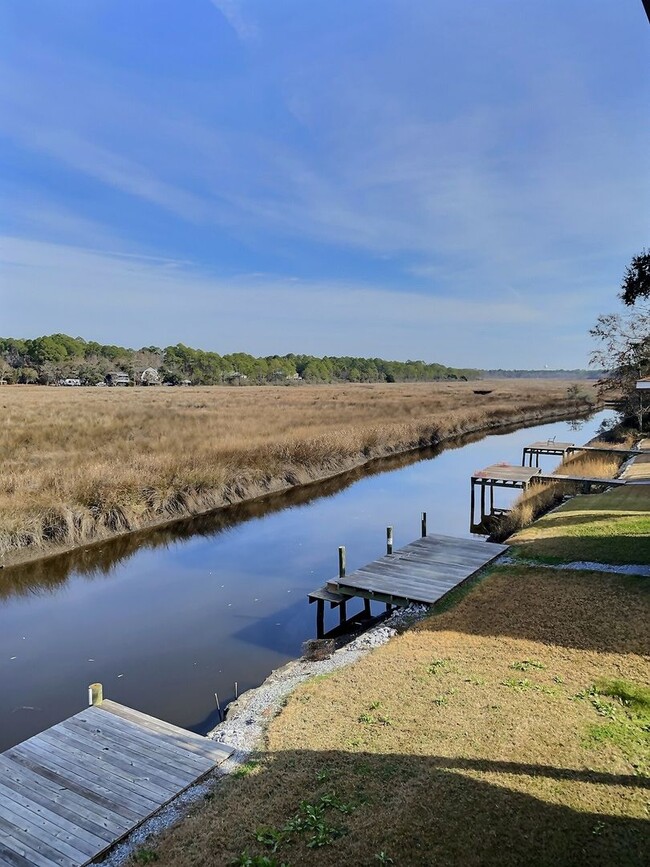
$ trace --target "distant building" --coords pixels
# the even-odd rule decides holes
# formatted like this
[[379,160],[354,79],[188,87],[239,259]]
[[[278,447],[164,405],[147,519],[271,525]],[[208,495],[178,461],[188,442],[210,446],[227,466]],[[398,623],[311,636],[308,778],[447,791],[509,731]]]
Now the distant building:
[[59,381],[60,385],[71,387],[76,387],[81,386],[81,382],[80,378],[66,378]]
[[140,377],[140,381],[143,386],[152,386],[160,384],[160,377],[157,370],[151,367],[145,369],[142,373]]
[[119,372],[110,372],[106,374],[105,381],[108,386],[130,386],[130,378],[128,373],[117,371]]

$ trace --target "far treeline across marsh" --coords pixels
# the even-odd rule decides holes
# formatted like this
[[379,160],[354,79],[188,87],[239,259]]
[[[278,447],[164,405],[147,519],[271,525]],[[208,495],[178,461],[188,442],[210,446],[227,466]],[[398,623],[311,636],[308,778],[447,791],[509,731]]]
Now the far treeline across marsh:
[[[377,358],[317,356],[299,354],[275,355],[258,357],[242,352],[221,355],[215,352],[191,348],[181,343],[163,348],[151,346],[136,350],[114,345],[106,345],[62,334],[54,334],[31,339],[0,338],[0,378],[6,382],[52,384],[75,380],[81,385],[94,385],[105,381],[109,374],[116,371],[127,374],[130,383],[177,385],[183,383],[194,385],[288,383],[293,381],[324,382],[411,382],[480,378],[480,370],[462,369],[419,360],[391,361]],[[145,370],[151,374],[151,378],[143,377]]]
[[473,380],[483,377],[492,379],[513,378],[597,379],[604,371],[568,370],[500,370],[482,371],[472,368],[458,368],[420,360],[392,361],[379,358],[323,356],[292,354],[258,357],[242,352],[221,355],[215,352],[191,348],[181,343],[163,348],[152,346],[133,349],[90,341],[59,333],[30,339],[0,338],[0,381],[7,383],[96,385],[102,383],[115,384],[110,375],[117,372],[126,375],[120,383],[125,385],[180,384],[202,385],[289,384],[300,382],[424,382],[444,380]]
[[184,517],[336,475],[374,459],[439,444],[465,434],[487,432],[508,424],[524,425],[560,418],[571,418],[589,411],[598,402],[593,384],[551,380],[481,380],[480,384],[461,381],[397,384],[302,385],[296,388],[247,387],[139,388],[49,388],[17,385],[4,387],[0,393],[3,417],[0,445],[4,459],[0,477],[0,559],[8,563]]

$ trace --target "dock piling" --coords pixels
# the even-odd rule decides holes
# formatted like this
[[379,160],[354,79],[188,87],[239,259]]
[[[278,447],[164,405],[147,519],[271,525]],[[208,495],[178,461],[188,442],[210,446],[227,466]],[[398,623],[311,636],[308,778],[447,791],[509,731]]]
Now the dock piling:
[[101,683],[94,683],[89,685],[88,692],[89,706],[98,706],[102,704],[103,700],[103,687]]
[[386,528],[386,551],[387,555],[393,554],[393,528],[394,527],[390,526]]
[[341,578],[345,577],[346,573],[346,550],[345,546],[341,546],[338,548],[339,570],[339,577]]
[[422,511],[421,516],[421,534],[422,538],[426,537],[427,533],[427,513]]

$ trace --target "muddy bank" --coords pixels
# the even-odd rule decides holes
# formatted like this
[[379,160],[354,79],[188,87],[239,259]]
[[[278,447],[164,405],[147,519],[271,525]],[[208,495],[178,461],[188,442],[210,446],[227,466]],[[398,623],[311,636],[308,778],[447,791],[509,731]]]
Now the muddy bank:
[[52,541],[43,545],[28,545],[11,549],[0,555],[0,569],[43,561],[68,553],[76,555],[87,551],[91,557],[106,543],[121,539],[132,540],[137,546],[146,533],[167,528],[178,528],[181,523],[210,516],[233,507],[264,502],[275,495],[301,490],[343,477],[355,471],[365,472],[391,459],[416,457],[434,448],[443,448],[460,440],[479,438],[493,433],[556,421],[587,417],[601,407],[573,402],[553,411],[536,408],[524,413],[518,409],[509,414],[501,411],[498,417],[489,417],[476,424],[463,425],[463,430],[451,430],[442,434],[438,424],[432,423],[429,436],[397,445],[380,443],[353,455],[335,457],[309,465],[288,464],[281,475],[256,479],[247,479],[219,490],[180,492],[174,515],[167,514],[154,517],[144,517],[135,524],[127,522],[112,528],[98,523],[88,528],[86,536],[69,542]]

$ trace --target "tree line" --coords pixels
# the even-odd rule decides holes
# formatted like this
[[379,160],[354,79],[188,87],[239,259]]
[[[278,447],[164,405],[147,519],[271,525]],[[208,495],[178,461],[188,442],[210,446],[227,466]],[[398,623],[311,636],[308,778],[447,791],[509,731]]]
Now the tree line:
[[395,361],[373,358],[299,355],[293,354],[258,357],[245,353],[220,354],[189,347],[181,343],[163,348],[150,346],[134,349],[113,345],[107,345],[63,334],[53,334],[32,339],[0,338],[0,379],[14,383],[54,384],[67,379],[79,379],[83,385],[94,385],[104,381],[108,372],[119,371],[128,374],[131,382],[139,382],[143,372],[150,367],[157,371],[161,382],[173,384],[189,381],[195,385],[285,383],[302,380],[310,382],[413,382],[479,378],[480,372],[474,369],[461,369],[419,360]]

